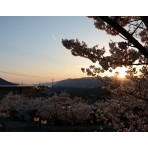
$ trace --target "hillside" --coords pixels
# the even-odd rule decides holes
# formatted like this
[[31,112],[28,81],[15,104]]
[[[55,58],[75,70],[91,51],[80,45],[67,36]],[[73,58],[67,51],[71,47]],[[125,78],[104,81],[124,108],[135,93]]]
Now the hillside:
[[10,82],[1,78],[0,79],[0,86],[11,85],[18,85],[18,84]]
[[64,91],[68,93],[71,97],[76,97],[74,96],[82,97],[86,99],[90,99],[89,98],[93,99],[94,98],[95,100],[102,99],[105,97],[109,95],[109,93],[105,90],[99,87],[93,88],[80,88],[64,87],[54,87],[50,89],[49,93],[52,94]]
[[94,78],[76,78],[74,79],[68,79],[60,81],[55,84],[54,83],[54,87],[63,87],[78,88],[94,88],[102,86],[102,82],[98,79]]

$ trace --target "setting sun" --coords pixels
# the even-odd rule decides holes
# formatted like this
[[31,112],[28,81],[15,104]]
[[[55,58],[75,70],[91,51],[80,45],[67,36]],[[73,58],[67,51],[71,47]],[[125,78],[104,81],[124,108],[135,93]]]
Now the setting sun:
[[125,67],[117,67],[116,70],[117,73],[118,71],[118,77],[121,78],[125,78],[126,74],[127,76],[126,69]]

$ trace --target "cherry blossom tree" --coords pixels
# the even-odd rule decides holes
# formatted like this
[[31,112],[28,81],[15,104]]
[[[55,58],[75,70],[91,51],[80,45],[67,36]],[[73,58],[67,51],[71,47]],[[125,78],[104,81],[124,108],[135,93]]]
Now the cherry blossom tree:
[[[13,116],[18,116],[23,114],[26,115],[30,112],[35,110],[37,114],[41,117],[39,118],[47,119],[54,124],[59,125],[63,124],[64,123],[73,125],[77,123],[78,124],[88,122],[88,120],[90,120],[91,105],[88,105],[81,97],[77,97],[71,98],[66,92],[62,92],[58,94],[55,93],[52,97],[41,97],[29,98],[19,95],[7,95],[1,100],[0,104],[0,114],[2,115],[1,113],[5,113],[8,117],[13,110]],[[27,121],[32,121],[33,117],[28,117]]]
[[82,44],[78,39],[73,39],[67,40],[69,39],[64,39],[63,38],[62,43],[67,49],[71,50],[72,55],[77,56],[79,56],[90,59],[93,63],[97,63],[98,62],[100,66],[98,67],[92,65],[88,68],[84,69],[82,67],[82,71],[87,73],[89,75],[95,76],[99,73],[104,73],[104,71],[110,71],[110,72],[117,67],[128,66],[131,70],[135,65],[134,70],[139,65],[148,65],[148,50],[147,46],[148,42],[148,25],[146,19],[146,17],[135,17],[137,16],[131,17],[126,16],[124,17],[99,17],[95,16],[93,17],[88,17],[94,20],[94,24],[97,29],[104,30],[108,34],[115,36],[119,35],[124,40],[121,42],[112,42],[114,41],[109,42],[109,44],[110,50],[109,48],[110,55],[106,55],[106,50],[103,46],[102,48],[97,45],[94,46],[89,48],[87,44],[83,41],[82,40]]
[[105,31],[109,35],[116,36],[120,36],[123,41],[116,42],[112,41],[109,42],[109,54],[106,54],[107,49],[104,47],[100,47],[97,45],[90,47],[83,41],[81,42],[77,39],[63,39],[62,42],[63,46],[64,46],[71,51],[72,55],[86,58],[90,59],[94,63],[98,63],[98,68],[96,65],[92,65],[88,68],[81,68],[82,72],[86,72],[90,76],[97,77],[101,74],[107,71],[111,72],[118,67],[127,67],[127,78],[122,81],[118,78],[118,74],[117,72],[113,78],[108,78],[104,79],[104,84],[103,89],[108,89],[111,93],[111,98],[107,99],[103,102],[97,104],[98,108],[98,118],[99,122],[104,122],[104,124],[108,124],[113,126],[116,130],[121,131],[148,131],[148,122],[147,118],[148,112],[147,108],[148,98],[148,88],[147,90],[148,82],[148,21],[148,17],[141,16],[115,16],[111,17],[105,16],[93,16],[88,18],[94,19],[94,24],[97,29]]

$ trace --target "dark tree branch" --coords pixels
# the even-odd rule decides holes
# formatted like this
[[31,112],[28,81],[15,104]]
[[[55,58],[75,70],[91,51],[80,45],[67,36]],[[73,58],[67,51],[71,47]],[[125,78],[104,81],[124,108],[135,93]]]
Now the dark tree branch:
[[[131,42],[141,53],[143,55],[148,59],[148,50],[147,52],[146,48],[143,47],[134,37],[130,34],[121,26],[110,18],[111,17],[105,16],[100,16],[100,18],[108,24],[112,26],[114,28],[126,38],[130,41],[128,42]],[[145,17],[144,18],[145,20]],[[148,29],[148,26],[147,27]]]
[[148,16],[141,16],[141,19],[144,23],[148,31]]
[[132,36],[140,26],[142,23],[143,22],[141,22],[132,33]]
[[125,40],[128,40],[126,38],[119,34],[119,36]]
[[[143,27],[139,26],[140,29],[146,30],[148,30]],[[130,24],[130,25],[135,26],[137,27],[138,26],[134,24]]]
[[148,63],[139,63],[135,64],[131,63],[132,64],[126,63],[121,63],[125,65],[127,64],[128,65],[138,65],[136,66],[141,65],[148,65]]

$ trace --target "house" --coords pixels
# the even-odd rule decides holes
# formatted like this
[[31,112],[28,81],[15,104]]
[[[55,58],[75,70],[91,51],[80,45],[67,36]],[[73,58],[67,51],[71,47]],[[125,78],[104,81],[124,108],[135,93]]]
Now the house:
[[25,96],[33,96],[35,93],[35,86],[31,85],[22,85],[10,82],[7,81],[1,78],[0,79],[0,97],[1,97],[9,93],[17,94],[21,94]]

